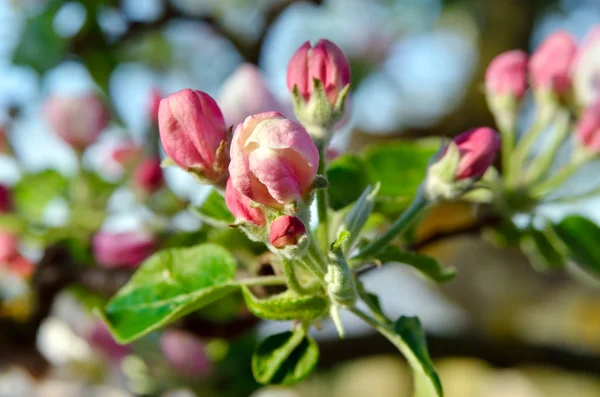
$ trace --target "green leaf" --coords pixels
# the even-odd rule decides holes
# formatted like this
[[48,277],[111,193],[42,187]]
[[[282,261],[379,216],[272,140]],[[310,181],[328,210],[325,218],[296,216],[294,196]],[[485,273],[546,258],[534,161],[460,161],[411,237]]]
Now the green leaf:
[[327,178],[330,184],[328,191],[330,205],[335,211],[344,208],[358,199],[364,190],[371,182],[367,173],[365,163],[361,158],[355,155],[344,155],[335,159],[330,165],[327,171]]
[[103,315],[114,336],[119,342],[126,343],[140,337],[181,317],[221,298],[239,288],[233,281],[237,267],[234,258],[223,248],[215,244],[203,244],[192,248],[166,250],[157,253],[145,261],[127,284],[108,302]]
[[443,393],[440,380],[434,368],[428,353],[425,337],[420,321],[417,317],[403,317],[394,322],[393,329],[395,333],[393,341],[406,358],[413,371],[414,387],[414,396],[423,397],[442,397]]
[[429,278],[437,282],[445,282],[454,278],[455,274],[455,270],[452,268],[444,268],[435,258],[425,255],[408,251],[404,251],[394,246],[387,246],[378,254],[376,259],[380,260],[382,262],[400,262],[412,266]]
[[290,385],[298,382],[310,374],[317,363],[319,358],[319,350],[316,342],[305,334],[304,330],[299,328],[292,332],[286,332],[270,336],[261,342],[254,354],[252,358],[252,370],[256,380],[263,384],[275,384]]
[[13,190],[13,197],[17,211],[22,216],[32,221],[40,221],[48,203],[53,199],[65,192],[68,184],[67,179],[56,170],[46,170],[38,173],[25,175],[15,186]]
[[297,320],[303,320],[310,321],[322,317],[328,313],[329,305],[326,297],[318,295],[298,295],[289,290],[277,295],[264,299],[257,299],[247,287],[242,287],[244,298],[247,306],[250,311],[257,316],[264,319],[280,321]]
[[212,226],[219,227],[227,227],[235,222],[235,220],[228,208],[222,195],[215,190],[213,190],[208,196],[201,206],[194,208],[194,212],[206,223]]
[[565,218],[559,223],[554,225],[554,230],[556,234],[562,241],[566,247],[568,256],[583,268],[596,276],[600,276],[600,227],[590,220],[580,215],[572,215]]
[[[440,141],[436,139],[425,139],[414,141],[401,141],[380,143],[369,147],[364,154],[364,160],[369,178],[372,183],[380,181],[381,187],[375,203],[378,211],[391,215],[398,215],[409,205],[426,175],[428,164],[431,157],[436,154],[440,146]],[[356,183],[354,180],[347,183]]]
[[556,235],[550,230],[543,230],[531,229],[524,232],[521,238],[520,246],[529,259],[532,265],[536,270],[541,271],[555,270],[564,268],[565,264],[565,258],[557,246]]

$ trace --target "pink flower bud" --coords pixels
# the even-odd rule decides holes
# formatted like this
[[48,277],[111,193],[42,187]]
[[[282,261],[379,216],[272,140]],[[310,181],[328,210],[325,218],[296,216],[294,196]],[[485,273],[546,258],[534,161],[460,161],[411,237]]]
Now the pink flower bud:
[[106,268],[127,267],[136,267],[156,250],[156,242],[154,236],[142,231],[136,231],[134,232],[115,233],[105,232],[99,232],[93,237],[92,245],[94,256],[99,265]]
[[456,180],[467,179],[478,179],[482,177],[490,166],[494,163],[497,151],[500,149],[500,139],[496,131],[487,127],[480,127],[465,132],[454,138],[453,142],[457,145],[460,155],[460,159],[456,176]]
[[216,102],[206,93],[189,89],[184,89],[161,100],[159,108],[159,127],[161,142],[166,153],[178,166],[187,171],[196,172],[206,179],[215,183],[221,183],[227,176],[227,164],[228,160],[226,147],[227,129],[221,112]]
[[0,231],[0,262],[8,262],[12,259],[18,255],[19,240],[17,236],[12,233],[8,232]]
[[532,86],[537,89],[548,89],[560,95],[565,93],[571,86],[571,70],[575,56],[577,52],[577,46],[575,41],[571,35],[563,31],[559,31],[552,34],[544,40],[531,56],[529,64],[529,72]]
[[148,103],[148,117],[154,124],[158,122],[158,115],[160,102],[163,97],[161,91],[155,88],[151,91],[150,96]]
[[575,135],[578,142],[583,146],[589,150],[596,153],[600,153],[600,98],[595,104],[585,109],[576,127],[576,133]]
[[527,71],[528,55],[524,51],[518,50],[513,50],[502,53],[493,59],[486,70],[485,79],[486,88],[489,94],[497,96],[505,95],[509,95],[517,99],[521,99],[528,87],[527,78]]
[[280,216],[273,221],[270,228],[269,239],[270,243],[276,248],[281,248],[292,245],[297,245],[299,238],[306,235],[306,228],[303,222],[299,218],[292,216]]
[[317,79],[322,83],[331,104],[335,103],[340,92],[350,81],[350,68],[349,63],[342,50],[329,40],[323,39],[318,41],[314,47],[307,41],[298,49],[289,62],[287,72],[287,84],[288,88],[292,93],[295,85],[305,101],[308,101],[313,92],[313,79]]
[[239,66],[229,78],[223,83],[220,94],[217,101],[221,108],[227,125],[236,125],[244,121],[244,119],[250,115],[270,111],[282,112],[282,106],[275,98],[267,86],[258,68],[251,64],[247,63]]
[[93,324],[86,337],[90,344],[98,349],[106,355],[110,360],[119,361],[125,356],[131,353],[131,348],[127,345],[121,345],[116,342],[110,333],[106,325],[102,321],[98,321]]
[[189,333],[177,330],[170,329],[165,331],[160,340],[160,348],[169,363],[179,374],[189,377],[195,377],[207,375],[211,369],[211,362],[206,353],[204,345],[200,339]]
[[233,187],[231,177],[227,182],[225,194],[225,198],[226,204],[230,211],[234,216],[237,221],[249,222],[262,227],[265,223],[265,219],[263,211],[259,208],[251,207],[251,200],[247,197],[243,195]]
[[281,114],[274,112],[269,112],[250,116],[236,128],[231,147],[231,162],[229,168],[233,187],[252,200],[265,205],[275,207],[282,207],[286,204],[301,200],[312,188],[312,184],[315,178],[319,161],[319,153],[313,141],[301,125],[286,119]]
[[161,162],[159,158],[149,158],[142,161],[135,169],[133,176],[134,185],[142,191],[148,194],[156,192],[163,186],[164,182],[163,172],[161,166]]
[[12,196],[12,194],[9,188],[5,186],[0,184],[0,213],[12,211],[13,207]]
[[48,99],[44,106],[44,113],[55,133],[63,140],[77,150],[82,150],[91,144],[95,142],[102,130],[107,126],[109,119],[109,114],[105,107],[98,97],[92,94],[81,97],[61,97],[55,96]]

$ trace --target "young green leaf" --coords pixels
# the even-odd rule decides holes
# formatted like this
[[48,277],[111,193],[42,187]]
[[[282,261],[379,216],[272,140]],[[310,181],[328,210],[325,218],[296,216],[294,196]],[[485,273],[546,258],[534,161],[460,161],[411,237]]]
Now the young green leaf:
[[394,323],[393,328],[395,334],[393,342],[400,350],[406,358],[413,371],[414,389],[413,395],[419,397],[442,397],[443,393],[441,383],[430,359],[426,344],[425,337],[420,321],[417,317],[405,317],[403,316]]
[[212,226],[219,227],[226,227],[229,225],[234,223],[235,219],[227,207],[223,196],[215,190],[213,190],[199,207],[195,207],[194,211],[203,221]]
[[155,254],[145,261],[127,284],[107,304],[103,316],[116,339],[123,343],[129,342],[215,301],[240,288],[232,281],[235,275],[236,265],[234,258],[221,246],[208,243],[191,248],[166,250]]
[[554,230],[556,234],[562,241],[567,249],[567,255],[572,259],[580,266],[596,276],[600,276],[600,246],[598,243],[600,240],[600,227],[590,220],[580,215],[572,215],[565,218],[559,223],[554,225]]
[[290,385],[298,382],[310,374],[317,363],[319,358],[319,350],[317,344],[313,339],[306,335],[303,329],[299,328],[292,332],[286,332],[270,336],[261,342],[254,354],[252,358],[252,370],[256,380],[263,384],[275,384]]
[[565,258],[556,245],[557,238],[551,230],[544,230],[530,229],[523,233],[520,244],[522,251],[526,254],[534,268],[539,271],[545,271],[561,269],[565,267]]
[[394,246],[387,246],[377,255],[377,259],[383,262],[400,262],[412,266],[429,278],[437,282],[445,282],[451,280],[455,275],[455,270],[452,268],[444,268],[435,258],[425,255],[408,251],[404,251]]
[[242,287],[244,298],[248,309],[257,316],[264,319],[280,321],[297,320],[309,321],[317,319],[324,316],[328,313],[329,306],[327,298],[321,295],[298,295],[289,290],[277,295],[264,299],[257,299],[247,287]]
[[330,205],[335,211],[343,208],[357,200],[366,187],[371,183],[363,160],[359,157],[355,155],[344,155],[335,159],[328,168],[327,173],[327,178],[330,184],[328,191],[329,195]]

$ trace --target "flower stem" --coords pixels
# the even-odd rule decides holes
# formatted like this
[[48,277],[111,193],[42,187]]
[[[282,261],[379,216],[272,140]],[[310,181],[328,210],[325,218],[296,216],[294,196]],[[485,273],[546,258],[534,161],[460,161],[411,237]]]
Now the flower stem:
[[553,190],[559,187],[571,177],[583,164],[589,160],[589,156],[581,156],[573,158],[570,162],[560,169],[550,178],[531,189],[531,195],[535,198],[542,198]]
[[301,295],[305,295],[309,293],[309,289],[303,287],[297,277],[294,266],[294,262],[292,260],[282,257],[282,266],[285,277],[287,281],[288,287],[295,292]]
[[421,213],[425,209],[426,209],[429,203],[424,194],[419,189],[418,193],[411,204],[405,211],[391,226],[386,232],[376,238],[359,250],[359,252],[353,257],[363,259],[371,257],[375,255],[389,243],[398,235],[404,232]]
[[[317,230],[317,236],[321,250],[325,252],[329,249],[329,244],[328,237],[329,231],[328,222],[329,224],[328,215],[328,209],[329,205],[328,194],[328,189],[319,189],[316,194],[317,202],[317,209],[319,224]],[[320,147],[320,157],[319,161],[318,174],[326,177],[326,145],[322,144]]]
[[508,168],[510,171],[506,178],[508,186],[515,186],[519,181],[520,174],[518,171],[527,158],[534,144],[546,128],[548,124],[553,118],[556,112],[556,106],[553,104],[541,104],[535,121],[529,129],[517,144],[511,156]]
[[553,162],[557,153],[568,134],[571,126],[570,121],[570,111],[563,109],[557,114],[557,125],[555,133],[552,140],[550,148],[544,153],[537,157],[532,163],[526,174],[526,180],[528,184],[536,183],[546,173]]

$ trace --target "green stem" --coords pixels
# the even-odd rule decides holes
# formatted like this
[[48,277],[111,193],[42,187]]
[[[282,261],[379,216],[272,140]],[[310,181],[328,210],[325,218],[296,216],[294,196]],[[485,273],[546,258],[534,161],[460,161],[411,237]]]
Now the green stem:
[[257,286],[280,285],[285,285],[287,282],[286,278],[282,276],[266,276],[262,277],[255,277],[247,278],[236,280],[236,284],[247,286]]
[[304,295],[310,293],[310,290],[302,286],[300,282],[297,277],[295,270],[293,261],[282,257],[282,266],[285,277],[287,281],[288,287],[295,292],[301,295]]
[[[317,236],[321,250],[325,252],[329,249],[328,230],[329,230],[328,223],[329,223],[328,216],[328,209],[329,205],[328,200],[328,189],[319,189],[316,194],[317,204],[317,210],[319,222],[317,230]],[[324,143],[320,148],[320,157],[318,170],[318,174],[326,177],[326,146]]]
[[544,153],[538,156],[532,163],[526,174],[526,180],[528,184],[533,184],[540,180],[548,170],[552,164],[559,149],[570,131],[571,124],[570,123],[570,111],[563,109],[557,114],[557,126],[549,149]]
[[371,311],[375,319],[380,322],[384,324],[391,324],[391,322],[385,315],[372,299],[363,288],[362,283],[359,283],[358,288],[358,292],[361,299],[367,306]]
[[538,113],[537,118],[529,129],[517,144],[511,156],[510,161],[509,168],[511,172],[507,176],[507,182],[509,186],[515,186],[518,182],[519,176],[522,174],[518,171],[527,158],[534,144],[546,128],[548,124],[553,118],[556,111],[556,106],[552,104],[541,104]]
[[361,249],[359,251],[353,258],[368,258],[374,256],[398,235],[404,232],[421,213],[428,206],[428,202],[424,194],[419,190],[414,200],[401,216],[395,221],[387,231],[373,240]]
[[550,178],[531,189],[531,193],[532,197],[540,199],[553,190],[559,187],[571,177],[589,158],[585,156],[577,157],[560,169]]

